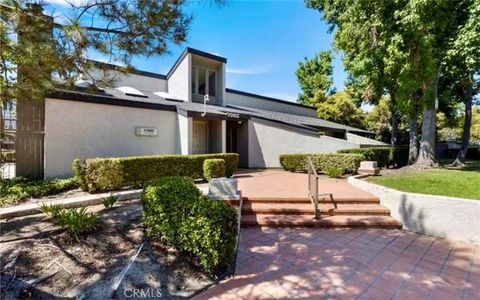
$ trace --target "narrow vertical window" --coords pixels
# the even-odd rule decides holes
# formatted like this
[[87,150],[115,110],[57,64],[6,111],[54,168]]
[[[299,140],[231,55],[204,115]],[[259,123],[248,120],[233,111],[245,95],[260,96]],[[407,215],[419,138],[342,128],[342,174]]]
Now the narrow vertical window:
[[204,69],[200,69],[199,67],[198,74],[198,94],[203,95],[205,95],[207,91],[206,88],[206,70]]
[[209,95],[213,96],[214,98],[216,95],[216,72],[212,71],[209,71],[208,84],[209,89],[208,91]]

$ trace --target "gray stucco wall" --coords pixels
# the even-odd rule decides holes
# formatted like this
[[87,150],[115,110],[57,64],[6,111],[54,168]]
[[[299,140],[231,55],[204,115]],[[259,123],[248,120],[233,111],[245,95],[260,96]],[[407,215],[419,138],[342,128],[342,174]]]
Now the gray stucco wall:
[[316,110],[299,106],[284,103],[275,101],[271,101],[259,98],[242,95],[234,93],[226,92],[226,96],[225,103],[228,105],[233,105],[251,107],[261,109],[281,112],[285,113],[296,114],[311,117],[316,117]]
[[349,183],[380,198],[381,204],[389,208],[392,216],[403,224],[403,228],[415,232],[429,235],[478,244],[480,245],[480,201],[442,196],[411,193],[402,192],[367,182],[361,179],[354,177],[349,177]]
[[[46,99],[45,116],[45,178],[66,177],[72,174],[71,167],[72,161],[76,158],[82,159],[98,157],[111,157],[156,154],[172,154],[176,153],[177,134],[177,116],[175,112],[98,104],[52,99]],[[142,137],[134,135],[136,126],[143,127],[157,127],[158,137]]]
[[341,149],[358,148],[359,145],[344,140],[326,136],[321,136],[280,124],[255,118],[253,118],[248,122],[249,130],[248,135],[249,163],[249,167],[254,168],[269,168],[280,167],[279,158],[279,154],[300,153],[331,153]]

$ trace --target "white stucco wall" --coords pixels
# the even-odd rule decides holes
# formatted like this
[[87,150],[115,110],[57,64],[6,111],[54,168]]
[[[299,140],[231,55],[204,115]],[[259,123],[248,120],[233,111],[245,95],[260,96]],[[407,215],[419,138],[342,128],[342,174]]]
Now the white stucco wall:
[[[162,154],[176,154],[177,130],[177,116],[176,112],[97,104],[54,99],[46,99],[45,114],[45,177],[66,177],[72,174],[71,167],[72,161],[77,158],[82,159],[98,157],[113,157],[137,155]],[[141,137],[135,135],[135,127],[156,127],[158,133],[157,137]]]
[[192,118],[189,118],[185,116],[178,114],[177,119],[178,132],[177,141],[177,153],[185,155],[192,154],[192,149],[193,127],[193,122]]
[[392,217],[400,221],[405,229],[419,233],[472,243],[480,245],[480,201],[476,200],[456,198],[443,196],[412,193],[403,192],[367,182],[357,176],[348,178],[349,183],[380,198],[381,204],[390,209]]
[[273,101],[268,100],[229,92],[226,92],[226,96],[225,103],[228,105],[232,105],[243,106],[261,109],[281,112],[286,113],[294,114],[311,117],[316,117],[316,110],[299,106]]
[[179,97],[188,101],[191,101],[191,58],[192,60],[191,54],[187,54],[180,63],[171,75],[168,80],[168,92]]
[[279,158],[279,154],[302,153],[331,153],[341,149],[358,148],[359,145],[344,140],[326,136],[319,136],[305,131],[280,124],[255,118],[253,118],[248,122],[249,130],[248,139],[249,143],[248,147],[249,151],[249,167],[254,168],[266,168],[280,167]]

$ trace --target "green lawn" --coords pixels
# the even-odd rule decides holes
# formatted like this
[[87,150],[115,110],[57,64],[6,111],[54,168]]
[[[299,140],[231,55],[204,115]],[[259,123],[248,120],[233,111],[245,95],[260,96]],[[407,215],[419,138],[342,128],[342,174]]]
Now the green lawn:
[[429,170],[407,171],[392,175],[373,177],[368,177],[366,181],[403,191],[408,192],[448,196],[480,200],[480,170],[473,171],[454,170],[441,169],[437,170]]

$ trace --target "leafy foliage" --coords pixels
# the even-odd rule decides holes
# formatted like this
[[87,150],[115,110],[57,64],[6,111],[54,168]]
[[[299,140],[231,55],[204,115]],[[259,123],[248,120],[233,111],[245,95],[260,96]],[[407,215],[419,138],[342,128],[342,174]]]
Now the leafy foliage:
[[16,154],[15,150],[6,150],[2,149],[1,154],[1,163],[14,162],[15,160],[15,154]]
[[344,92],[338,92],[330,96],[327,96],[325,101],[317,103],[317,116],[322,119],[338,123],[355,127],[360,128],[364,127],[364,122],[363,124],[364,116],[362,110],[357,107],[350,97],[348,93],[343,91]]
[[333,73],[332,61],[334,57],[330,51],[322,51],[310,59],[306,58],[301,62],[299,62],[296,72],[297,79],[303,92],[299,94],[298,103],[310,106],[315,106],[316,102],[319,98],[314,98],[315,94],[320,93],[326,95],[334,91],[331,88],[333,81],[332,75]]
[[325,172],[327,168],[332,167],[340,168],[342,173],[356,173],[361,161],[365,158],[359,154],[339,154],[331,153],[329,154],[283,154],[279,157],[281,166],[286,170],[291,171],[307,171],[307,164],[308,158],[311,158],[314,165],[318,171]]
[[204,177],[203,164],[206,159],[223,159],[225,162],[225,176],[231,177],[237,169],[239,156],[235,153],[222,153],[218,154],[186,155],[159,155],[116,158],[101,158],[86,160],[81,168],[84,173],[84,181],[88,192],[113,190],[128,186],[141,187],[147,182],[160,177],[171,176],[187,176],[196,179],[200,179]]
[[335,178],[339,178],[343,175],[343,171],[342,168],[333,166],[327,166],[324,172],[328,177]]
[[65,210],[65,206],[61,204],[52,204],[42,203],[39,207],[40,210],[47,215],[51,217],[55,218],[59,216],[61,211]]
[[222,201],[208,199],[195,187],[191,178],[185,177],[165,177],[149,183],[146,187],[142,196],[143,221],[145,225],[147,236],[153,239],[158,239],[194,256],[204,270],[214,272],[229,266],[233,262],[237,235],[237,215],[234,209]]
[[225,161],[222,159],[207,159],[203,162],[203,166],[204,178],[208,181],[209,181],[214,178],[218,178],[226,176],[225,175]]
[[93,213],[88,213],[86,207],[75,209],[62,209],[57,212],[57,215],[54,216],[55,223],[65,230],[74,237],[78,242],[82,235],[92,231],[97,228],[98,218],[97,214]]
[[102,198],[102,202],[105,207],[105,208],[109,208],[113,207],[118,200],[118,196],[113,194],[110,195],[106,197]]
[[398,147],[387,147],[365,148],[358,148],[339,150],[338,153],[342,153],[359,154],[363,156],[362,160],[371,161],[376,161],[379,167],[385,167],[392,166],[401,167],[407,165],[408,161],[408,147],[396,146]]
[[77,181],[73,178],[35,181],[30,181],[23,178],[17,178],[10,180],[6,180],[0,181],[0,205],[11,204],[15,204],[19,203],[23,200],[30,198],[40,197],[57,194],[69,190],[74,189],[78,187]]

